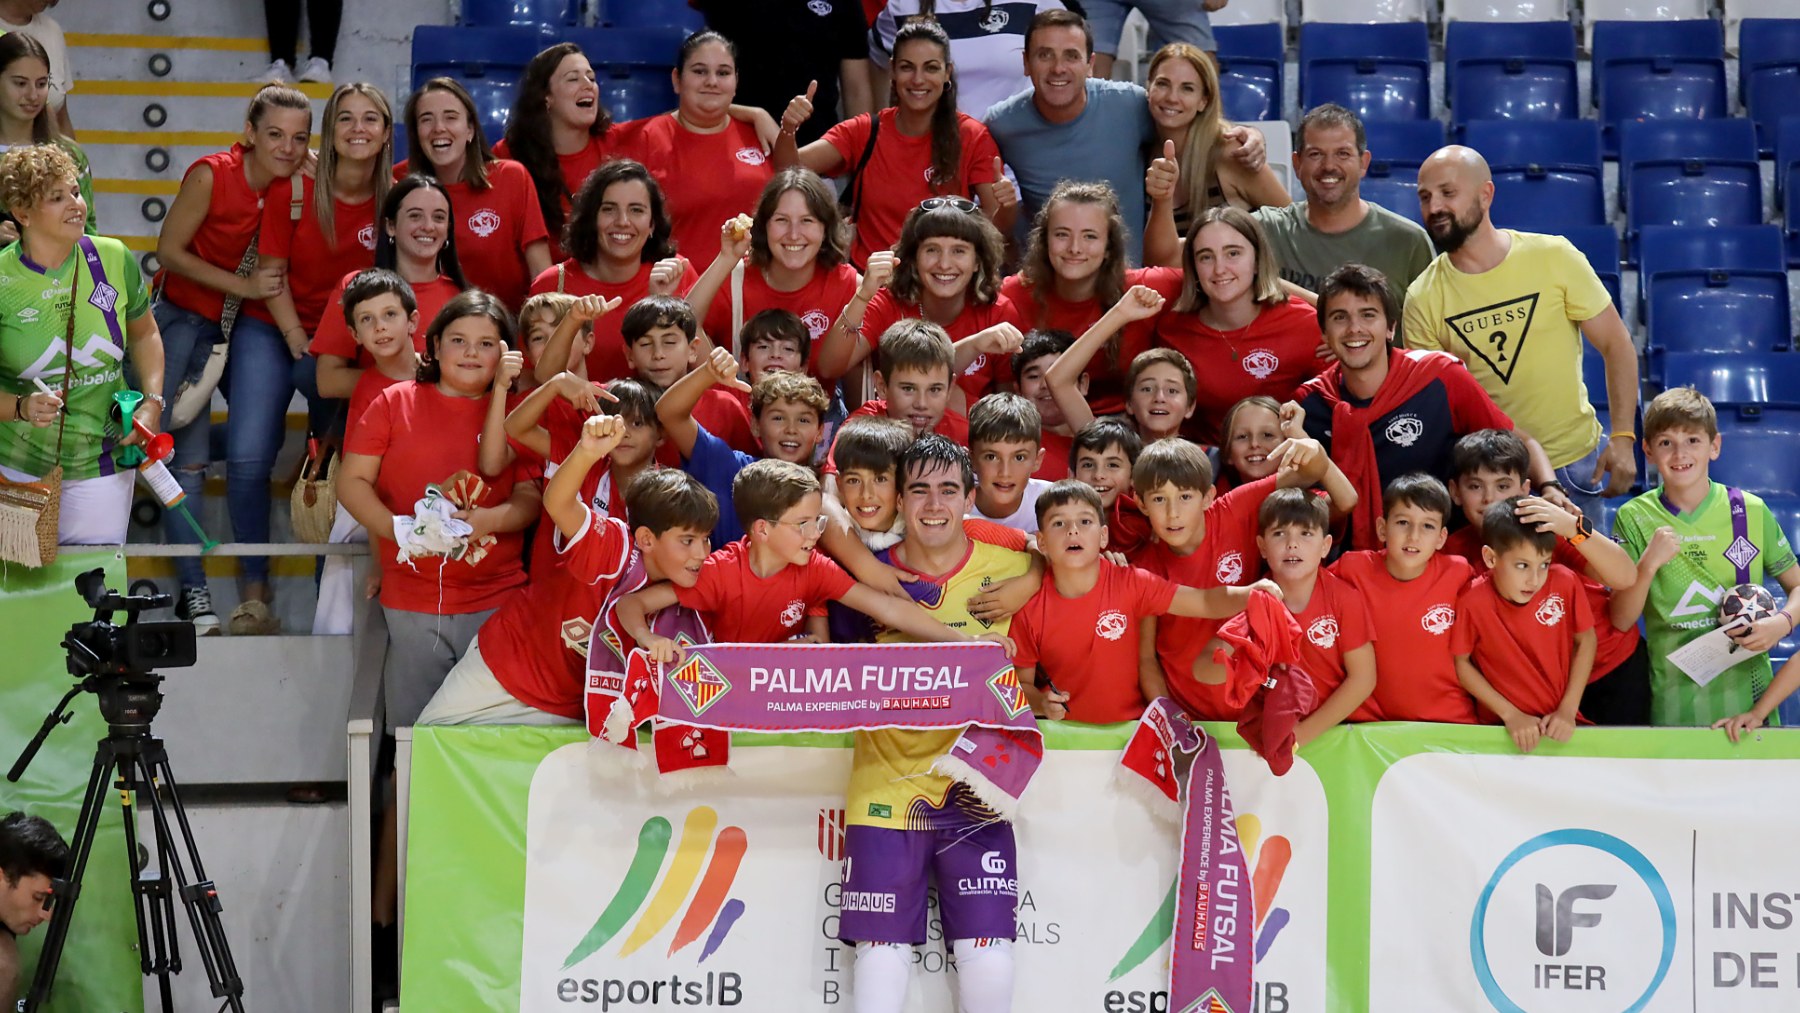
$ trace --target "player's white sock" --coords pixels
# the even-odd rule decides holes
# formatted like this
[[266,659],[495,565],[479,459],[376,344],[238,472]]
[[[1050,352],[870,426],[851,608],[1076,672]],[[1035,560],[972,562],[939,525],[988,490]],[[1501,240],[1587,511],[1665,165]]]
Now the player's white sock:
[[1014,974],[1013,941],[1004,939],[956,939],[951,945],[957,971],[957,993],[960,1013],[1011,1013]]
[[913,956],[911,947],[902,944],[857,942],[853,969],[854,1013],[900,1013],[905,1002]]

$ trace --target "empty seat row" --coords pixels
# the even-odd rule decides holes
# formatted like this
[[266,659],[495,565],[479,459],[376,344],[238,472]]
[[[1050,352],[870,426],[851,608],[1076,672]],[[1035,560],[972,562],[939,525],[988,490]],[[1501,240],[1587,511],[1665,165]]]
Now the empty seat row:
[[[551,28],[574,27],[582,24],[583,0],[461,0],[458,23],[470,27],[534,27]],[[596,0],[597,25],[626,28],[679,28],[691,32],[704,27],[703,17],[683,0]]]

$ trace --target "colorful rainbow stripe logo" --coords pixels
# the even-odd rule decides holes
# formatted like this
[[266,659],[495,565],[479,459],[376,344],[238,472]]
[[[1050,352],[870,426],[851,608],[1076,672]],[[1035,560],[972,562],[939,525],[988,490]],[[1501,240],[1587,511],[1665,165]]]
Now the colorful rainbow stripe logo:
[[743,901],[728,897],[747,849],[747,838],[741,827],[729,826],[717,831],[718,814],[709,806],[698,806],[688,812],[671,858],[672,826],[660,815],[646,820],[639,830],[636,852],[617,890],[595,923],[565,959],[563,969],[571,967],[602,949],[637,915],[637,920],[620,946],[617,957],[629,956],[662,932],[685,901],[689,901],[666,951],[671,956],[706,934],[697,962],[703,962],[716,951],[745,909]]
[[[1272,907],[1292,855],[1292,845],[1285,836],[1275,835],[1263,840],[1260,819],[1254,814],[1240,812],[1237,816],[1238,836],[1247,858],[1253,863],[1252,894],[1255,904],[1255,961],[1263,960],[1276,938],[1290,921],[1290,912],[1284,908]],[[1177,902],[1176,883],[1172,882],[1162,904],[1110,973],[1108,981],[1113,981],[1134,970],[1170,940]]]

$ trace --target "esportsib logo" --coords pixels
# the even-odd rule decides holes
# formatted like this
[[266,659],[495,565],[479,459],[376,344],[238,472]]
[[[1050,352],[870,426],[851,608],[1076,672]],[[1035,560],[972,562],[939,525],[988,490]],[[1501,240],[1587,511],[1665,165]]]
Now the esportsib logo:
[[[1260,818],[1254,814],[1241,812],[1236,816],[1238,835],[1248,864],[1252,869],[1252,895],[1255,906],[1254,960],[1261,962],[1292,917],[1287,909],[1273,906],[1292,855],[1292,846],[1287,837],[1275,834],[1263,840]],[[1165,945],[1171,937],[1177,902],[1177,882],[1172,882],[1161,905],[1108,975],[1108,983],[1115,981],[1134,970]]]
[[707,935],[696,962],[703,962],[717,950],[746,908],[741,900],[728,897],[747,849],[747,838],[742,828],[729,825],[716,833],[718,814],[709,806],[699,805],[688,812],[671,858],[671,822],[660,815],[649,818],[640,827],[636,851],[622,880],[598,919],[561,965],[566,970],[604,948],[637,915],[636,922],[619,947],[617,957],[628,957],[663,931],[686,900],[687,906],[667,949],[671,956]]
[[[1470,924],[1471,967],[1484,998],[1499,1013],[1518,1013],[1542,1007],[1546,995],[1554,994],[1561,1003],[1555,1008],[1631,1013],[1644,1009],[1663,984],[1673,962],[1677,931],[1673,898],[1662,875],[1644,853],[1616,836],[1591,829],[1570,828],[1542,833],[1517,846],[1499,862],[1480,893]],[[1651,952],[1641,926],[1660,927],[1660,947]]]

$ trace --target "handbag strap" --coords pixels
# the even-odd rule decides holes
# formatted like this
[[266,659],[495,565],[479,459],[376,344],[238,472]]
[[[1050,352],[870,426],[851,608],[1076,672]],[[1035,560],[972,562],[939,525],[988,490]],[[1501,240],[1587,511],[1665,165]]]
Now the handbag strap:
[[[235,294],[228,294],[223,301],[220,323],[221,337],[228,341],[245,298]],[[253,235],[242,257],[235,273],[237,277],[246,278],[252,274],[259,259],[258,243],[260,228],[260,224],[257,233]]]
[[[76,261],[73,268],[70,284],[70,299],[65,336],[65,361],[60,395],[62,403],[59,415],[55,460],[60,467],[62,460],[63,440],[69,411],[68,394],[75,365],[73,354],[73,342],[81,265]],[[130,421],[125,419],[125,424],[129,427]]]
[[857,163],[848,178],[846,189],[846,202],[848,206],[848,216],[853,222],[858,217],[863,194],[862,176],[872,157],[879,132],[880,110],[870,112],[870,133],[864,149]]

